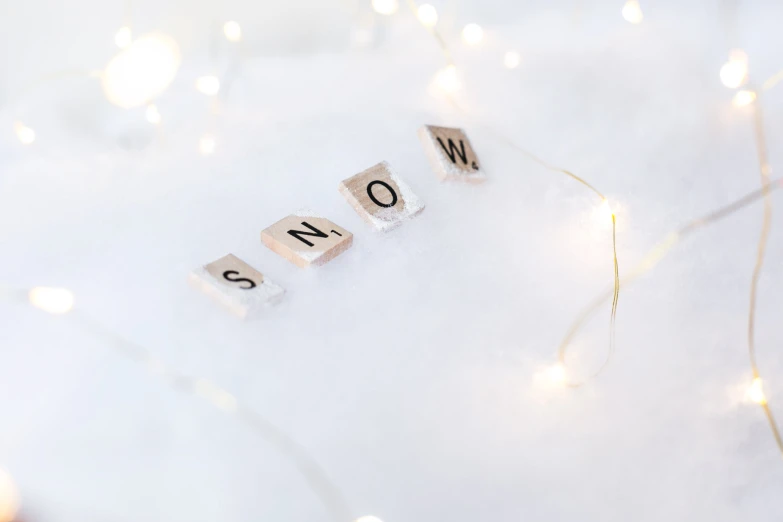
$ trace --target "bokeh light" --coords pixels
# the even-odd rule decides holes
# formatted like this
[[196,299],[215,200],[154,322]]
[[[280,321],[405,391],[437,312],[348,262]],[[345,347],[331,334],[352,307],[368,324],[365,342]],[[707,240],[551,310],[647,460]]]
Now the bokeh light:
[[622,15],[625,20],[630,23],[635,24],[640,24],[643,20],[644,16],[639,3],[637,0],[627,0],[622,9]]
[[746,395],[747,399],[757,404],[762,405],[767,404],[767,400],[763,388],[763,382],[761,378],[757,377],[753,379],[753,380],[750,386],[747,391]]
[[36,138],[36,134],[34,130],[26,125],[19,121],[14,122],[14,131],[17,137],[22,144],[27,145],[32,144]]
[[731,51],[728,61],[720,68],[720,77],[722,84],[728,88],[735,89],[744,84],[747,78],[748,68],[747,56],[742,50],[736,49]]
[[749,105],[755,101],[757,95],[754,91],[746,90],[739,90],[734,96],[732,100],[732,104],[736,107],[743,107]]
[[72,292],[65,288],[35,287],[29,291],[28,296],[30,304],[42,310],[52,314],[63,314],[68,312],[73,308],[74,298]]
[[205,134],[200,138],[199,143],[199,150],[201,154],[205,156],[213,154],[215,150],[216,146],[216,142],[214,137],[210,134]]
[[219,92],[220,86],[220,82],[217,77],[212,75],[199,77],[196,81],[196,87],[199,92],[208,96],[215,96]]
[[427,27],[433,27],[437,24],[438,18],[437,10],[433,5],[429,4],[422,4],[418,9],[417,16],[421,24]]
[[242,33],[241,28],[238,22],[234,21],[227,21],[223,26],[223,31],[225,36],[227,40],[232,42],[236,42],[240,41],[242,37]]
[[145,111],[145,116],[148,122],[155,125],[159,125],[161,123],[162,119],[160,112],[155,104],[149,104]]
[[20,503],[18,490],[11,476],[0,468],[0,522],[10,522],[14,521],[19,508]]
[[388,16],[393,14],[397,12],[399,5],[398,0],[372,0],[372,6],[375,11],[380,14]]
[[435,88],[442,93],[451,94],[459,90],[461,86],[461,83],[458,76],[456,68],[454,65],[450,65],[438,71],[435,75],[433,82]]
[[521,61],[521,57],[519,53],[515,51],[509,51],[505,53],[503,62],[505,67],[509,69],[515,69],[520,65]]
[[170,85],[176,76],[181,60],[179,48],[175,40],[166,34],[152,33],[140,37],[109,61],[102,75],[102,86],[105,95],[110,102],[122,108],[131,108],[145,105],[163,93]]
[[114,40],[116,45],[121,49],[124,49],[131,45],[132,41],[132,32],[129,27],[125,26],[120,28],[115,34]]
[[476,45],[480,43],[483,39],[484,35],[483,29],[479,25],[474,23],[470,23],[465,26],[462,31],[462,35],[463,41],[469,45]]

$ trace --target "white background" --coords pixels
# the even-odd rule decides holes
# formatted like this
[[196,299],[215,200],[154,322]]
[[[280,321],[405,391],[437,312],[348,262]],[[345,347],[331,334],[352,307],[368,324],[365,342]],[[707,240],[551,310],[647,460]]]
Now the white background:
[[[134,6],[136,34],[155,29],[172,34],[182,46],[184,64],[173,86],[157,101],[165,124],[153,130],[141,109],[123,111],[106,103],[96,82],[79,78],[50,83],[19,99],[14,94],[41,75],[65,68],[100,68],[116,50],[111,40],[123,17],[120,2],[1,1],[0,40],[0,281],[5,287],[64,286],[74,291],[79,312],[154,353],[184,374],[213,379],[294,438],[317,459],[351,505],[352,515],[375,514],[387,522],[440,521],[779,521],[783,512],[783,464],[759,408],[741,401],[750,376],[745,337],[749,285],[761,220],[760,204],[693,235],[646,277],[621,292],[615,358],[604,376],[580,390],[550,388],[539,378],[576,313],[611,282],[610,229],[594,195],[562,175],[547,171],[499,141],[486,127],[496,129],[530,151],[589,180],[609,196],[617,213],[620,271],[631,267],[668,231],[759,187],[751,109],[734,109],[717,73],[733,45],[747,50],[753,80],[762,81],[783,66],[780,4],[644,2],[645,23],[633,27],[620,17],[622,2],[441,3],[445,30],[463,79],[459,98],[470,114],[459,114],[428,88],[434,72],[444,64],[436,44],[403,7],[395,17],[375,20],[372,46],[351,47],[351,30],[367,23],[368,6],[335,2],[139,2]],[[22,492],[24,521],[327,521],[330,515],[280,449],[204,401],[171,389],[66,316],[54,317],[14,301],[0,303],[0,466],[12,474]],[[284,301],[258,321],[242,323],[185,283],[189,271],[231,251],[288,289]],[[338,182],[382,160],[388,160],[426,203],[425,213],[385,236],[374,233],[339,195]],[[355,234],[353,248],[322,268],[302,271],[261,245],[260,230],[301,207],[311,207]],[[783,333],[780,328],[783,246],[776,216],[758,303],[758,356],[772,406],[783,419]],[[430,170],[415,131],[424,123],[464,126],[490,178],[481,186],[443,185]],[[245,60],[219,115],[210,119],[208,100],[193,89],[194,78],[230,63],[238,51],[219,39],[219,22],[234,18],[246,34]],[[575,342],[573,372],[586,373],[596,366],[607,349],[607,307]],[[773,173],[781,161],[783,86],[763,98]],[[482,46],[467,49],[457,35],[465,22],[481,22],[488,32]],[[37,129],[37,141],[24,148],[11,131],[17,117]],[[215,155],[200,156],[197,144],[204,131],[216,135]],[[513,47],[523,55],[519,69],[503,69],[502,54]]]

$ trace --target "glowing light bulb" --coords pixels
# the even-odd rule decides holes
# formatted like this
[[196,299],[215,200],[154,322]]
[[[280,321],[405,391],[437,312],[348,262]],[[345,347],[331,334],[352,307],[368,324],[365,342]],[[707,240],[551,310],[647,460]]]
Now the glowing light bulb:
[[164,34],[154,33],[141,36],[109,61],[101,78],[104,94],[111,103],[123,108],[141,107],[156,98],[166,90],[175,78],[181,59],[178,45],[174,39]]
[[744,90],[739,90],[734,96],[732,100],[732,104],[736,107],[743,107],[749,105],[754,102],[757,96],[754,91]]
[[200,138],[199,143],[199,150],[201,154],[205,156],[213,154],[216,146],[216,142],[213,136],[209,134],[205,134]]
[[604,199],[601,204],[601,212],[608,218],[612,218],[614,215],[613,211],[607,199]]
[[433,85],[439,90],[445,93],[450,94],[455,92],[460,89],[461,86],[455,65],[449,65],[437,72],[434,78]]
[[566,372],[565,368],[562,364],[558,363],[548,368],[546,372],[548,377],[552,384],[559,386],[565,384],[566,380]]
[[637,0],[627,0],[622,9],[622,15],[625,20],[630,23],[635,24],[640,24],[643,20],[644,16],[639,3]]
[[372,6],[375,11],[380,14],[385,15],[391,15],[395,13],[398,9],[399,5],[397,0],[372,0]]
[[22,144],[27,145],[31,144],[35,141],[36,135],[35,131],[21,122],[17,120],[14,124],[14,129],[15,133]]
[[417,16],[420,23],[426,27],[432,27],[436,25],[438,20],[438,16],[437,11],[433,5],[429,4],[422,4],[417,11]]
[[29,291],[28,296],[30,304],[42,310],[52,314],[63,314],[68,312],[72,309],[74,302],[74,295],[68,290],[63,288],[35,287]]
[[227,21],[223,26],[223,31],[225,36],[227,40],[232,42],[236,42],[240,41],[242,37],[242,33],[241,28],[238,22],[234,21]]
[[152,124],[157,125],[161,123],[162,119],[161,115],[158,110],[155,104],[151,104],[146,108],[145,115],[148,122]]
[[205,76],[199,77],[196,81],[196,86],[197,90],[204,94],[208,96],[215,96],[219,91],[220,87],[220,83],[219,79],[215,76]]
[[358,518],[357,518],[355,522],[383,522],[380,518],[373,516],[369,515],[371,516],[362,516]]
[[0,469],[0,522],[12,522],[15,518],[20,504],[18,490],[9,474]]
[[736,49],[730,52],[728,61],[720,68],[720,78],[724,86],[733,89],[737,88],[744,84],[747,78],[748,67],[747,56],[742,50]]
[[614,210],[607,199],[603,199],[600,203],[594,206],[590,209],[590,216],[596,227],[600,227],[603,230],[612,226],[613,217],[616,215]]
[[521,58],[519,53],[515,51],[507,51],[504,56],[504,66],[509,69],[517,68],[520,64]]
[[476,45],[480,43],[483,39],[484,34],[482,29],[479,25],[474,23],[470,23],[465,26],[462,31],[462,35],[463,41],[469,45]]
[[131,45],[132,41],[132,32],[130,28],[126,26],[119,29],[115,34],[114,40],[116,45],[121,49],[124,49]]
[[759,377],[755,377],[752,382],[746,393],[747,398],[753,402],[760,405],[767,405],[767,400],[763,390],[763,380]]

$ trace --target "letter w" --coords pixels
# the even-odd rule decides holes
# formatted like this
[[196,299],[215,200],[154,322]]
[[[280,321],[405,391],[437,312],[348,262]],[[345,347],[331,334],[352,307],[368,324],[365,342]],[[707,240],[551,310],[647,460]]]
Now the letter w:
[[460,144],[460,149],[458,149],[450,137],[448,140],[448,150],[439,136],[437,140],[440,144],[444,151],[446,153],[453,163],[456,163],[456,159],[455,155],[458,155],[463,162],[463,163],[467,165],[467,157],[465,151],[463,140],[459,140]]
[[309,232],[294,230],[289,230],[287,233],[292,236],[306,244],[310,247],[314,247],[314,244],[300,236],[312,236],[322,238],[328,237],[329,236],[306,222],[302,222],[301,224],[309,229],[313,232]]

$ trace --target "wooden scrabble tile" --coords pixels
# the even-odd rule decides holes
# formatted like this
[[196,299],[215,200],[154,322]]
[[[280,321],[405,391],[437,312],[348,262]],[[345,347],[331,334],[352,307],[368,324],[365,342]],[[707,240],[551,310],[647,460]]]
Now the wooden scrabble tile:
[[261,238],[264,244],[277,253],[300,267],[306,267],[312,265],[323,265],[352,246],[353,234],[306,209],[295,213],[279,221],[262,231]]
[[418,134],[431,165],[437,176],[442,180],[458,180],[470,182],[482,182],[487,178],[481,169],[476,155],[466,135],[461,129],[432,126],[427,125],[421,128]]
[[258,315],[265,307],[278,301],[282,298],[285,291],[262,274],[249,265],[232,254],[227,255],[192,272],[189,278],[192,285],[198,288],[215,299],[241,318],[245,318]]
[[344,180],[340,183],[338,189],[361,217],[379,230],[384,231],[391,230],[421,212],[424,208],[423,204],[406,183],[399,178],[391,169],[388,163],[384,161],[354,176]]

